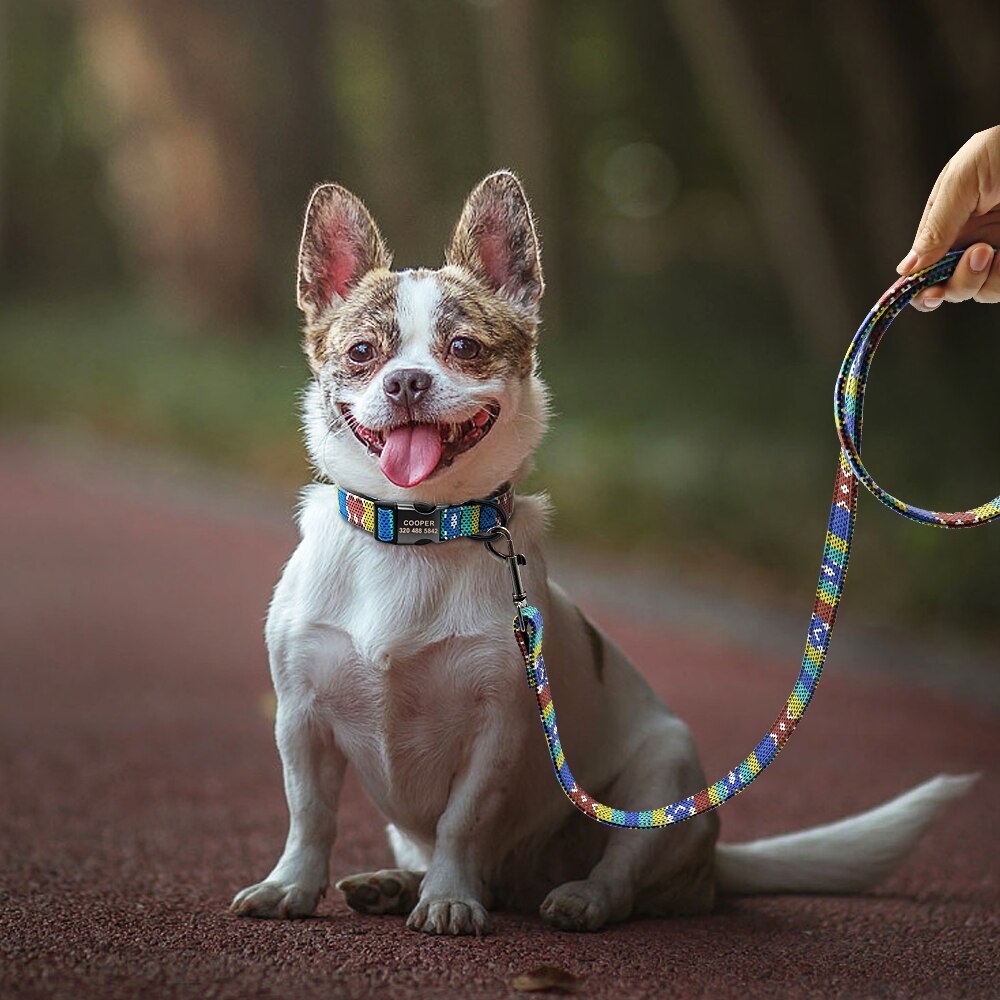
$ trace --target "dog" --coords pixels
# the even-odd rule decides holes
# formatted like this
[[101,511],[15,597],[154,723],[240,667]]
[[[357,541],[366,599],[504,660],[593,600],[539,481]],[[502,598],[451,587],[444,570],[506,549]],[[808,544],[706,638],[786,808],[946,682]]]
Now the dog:
[[[312,376],[303,404],[305,435],[312,463],[325,480],[306,487],[299,514],[300,542],[281,574],[267,618],[266,638],[277,701],[276,732],[290,817],[286,846],[270,875],[236,894],[230,909],[242,916],[291,918],[311,915],[328,888],[330,850],[337,834],[338,801],[348,763],[385,819],[396,867],[342,878],[336,885],[352,908],[366,914],[406,914],[408,928],[432,934],[485,934],[491,909],[535,910],[556,929],[591,932],[634,915],[702,914],[711,911],[719,893],[851,892],[870,887],[900,862],[939,807],[965,792],[974,777],[940,776],[869,812],[815,829],[740,845],[717,844],[719,821],[715,812],[657,830],[610,829],[580,816],[555,781],[512,629],[508,568],[467,539],[428,545],[387,544],[343,517],[338,487],[389,504],[435,505],[496,496],[499,487],[520,480],[547,426],[548,401],[535,356],[543,282],[537,231],[523,188],[514,174],[502,170],[483,179],[466,200],[441,268],[392,271],[389,252],[371,215],[357,197],[335,183],[317,186],[308,204],[298,259],[298,303],[304,315],[304,346]],[[542,495],[518,495],[508,525],[525,559],[523,582],[546,622],[546,653],[563,742],[581,786],[618,808],[641,809],[673,802],[707,785],[691,735],[611,640],[592,625],[547,574],[543,542],[548,507]]]

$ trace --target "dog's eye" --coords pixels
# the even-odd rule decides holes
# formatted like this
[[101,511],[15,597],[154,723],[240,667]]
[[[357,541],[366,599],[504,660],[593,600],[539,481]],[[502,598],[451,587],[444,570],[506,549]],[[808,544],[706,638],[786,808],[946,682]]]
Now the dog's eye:
[[474,358],[480,354],[481,346],[478,341],[468,337],[456,337],[451,342],[449,349],[450,353],[457,358],[464,360],[468,360]]
[[368,342],[362,341],[352,345],[348,351],[348,356],[351,361],[360,364],[364,364],[369,362],[374,359],[376,351],[373,345]]

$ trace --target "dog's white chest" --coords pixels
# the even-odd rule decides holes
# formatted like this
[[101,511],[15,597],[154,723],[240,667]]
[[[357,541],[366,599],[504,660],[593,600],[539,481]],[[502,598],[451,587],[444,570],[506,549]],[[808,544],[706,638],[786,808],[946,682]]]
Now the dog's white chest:
[[462,769],[476,730],[476,715],[485,710],[484,687],[471,667],[482,655],[482,649],[466,640],[448,640],[410,657],[393,659],[387,665],[366,661],[357,655],[342,663],[330,674],[322,711],[339,744],[378,807],[391,819],[414,833],[432,837],[437,820],[445,808],[456,773]]

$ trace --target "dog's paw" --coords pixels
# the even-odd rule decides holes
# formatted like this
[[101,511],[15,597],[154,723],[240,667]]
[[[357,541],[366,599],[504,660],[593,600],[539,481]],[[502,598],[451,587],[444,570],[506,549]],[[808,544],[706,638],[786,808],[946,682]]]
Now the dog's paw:
[[568,931],[597,931],[608,922],[613,912],[608,888],[599,882],[584,880],[565,883],[557,887],[550,892],[540,907],[540,915],[545,922],[558,929]]
[[368,915],[405,915],[412,911],[417,901],[423,873],[401,869],[389,869],[375,872],[361,873],[340,879],[335,887],[342,892],[347,905],[357,912]]
[[318,888],[275,881],[265,881],[246,888],[237,893],[230,905],[230,912],[237,916],[278,919],[290,919],[307,917],[313,914],[321,897],[325,894],[325,887]]
[[457,900],[453,899],[431,899],[421,899],[412,911],[407,921],[408,928],[426,933],[442,935],[471,935],[482,936],[488,933],[490,928],[487,911],[478,900],[470,899]]

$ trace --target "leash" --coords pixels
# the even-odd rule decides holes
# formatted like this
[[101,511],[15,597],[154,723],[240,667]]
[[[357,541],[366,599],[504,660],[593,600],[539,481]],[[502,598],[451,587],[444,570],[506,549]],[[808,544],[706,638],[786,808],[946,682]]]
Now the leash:
[[[837,377],[834,402],[836,428],[841,446],[817,589],[799,675],[780,715],[751,753],[727,775],[701,791],[673,803],[648,810],[622,810],[600,802],[583,790],[574,778],[559,737],[554,704],[542,653],[543,623],[539,609],[528,604],[519,571],[525,557],[516,552],[509,529],[499,522],[487,531],[485,541],[491,552],[508,563],[512,580],[512,597],[517,614],[512,627],[524,660],[528,683],[534,692],[555,775],[566,796],[586,816],[605,825],[624,828],[657,828],[681,822],[720,806],[746,788],[775,757],[789,739],[811,701],[822,672],[843,591],[855,524],[859,482],[895,513],[925,525],[946,528],[963,528],[983,525],[1000,519],[1000,497],[967,512],[942,513],[925,510],[897,499],[878,485],[865,467],[860,456],[863,405],[870,365],[881,339],[896,316],[919,291],[951,277],[963,251],[951,251],[935,265],[897,281],[876,304],[853,339]],[[503,538],[507,552],[497,552],[490,540]]]

